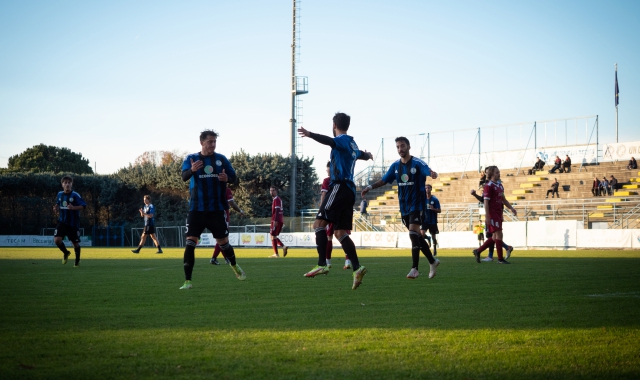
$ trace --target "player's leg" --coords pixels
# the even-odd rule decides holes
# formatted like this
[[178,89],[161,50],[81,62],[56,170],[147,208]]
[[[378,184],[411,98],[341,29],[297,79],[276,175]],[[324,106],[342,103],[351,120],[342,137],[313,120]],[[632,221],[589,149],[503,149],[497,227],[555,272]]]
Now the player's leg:
[[277,240],[277,231],[276,233],[278,223],[274,221],[271,222],[270,231],[270,235],[272,243],[272,245],[274,253],[270,256],[268,257],[273,258],[277,258],[279,257]]
[[237,279],[242,281],[246,279],[246,275],[242,268],[237,264],[234,250],[229,242],[228,235],[228,228],[225,220],[225,216],[224,212],[212,212],[208,222],[207,226],[220,246],[223,255],[228,261]]
[[72,243],[74,247],[75,259],[74,267],[78,267],[80,262],[81,252],[80,239],[79,237],[80,233],[78,229],[74,227],[70,227],[69,230],[69,234],[67,235],[69,239]]
[[154,243],[157,249],[157,251],[156,253],[160,254],[164,252],[162,250],[160,244],[160,243],[155,233],[155,227],[151,227],[152,229],[149,233],[149,235]]
[[212,257],[210,261],[211,264],[216,265],[220,265],[218,261],[217,262],[217,258],[221,252],[220,244],[216,243]]
[[496,249],[498,257],[498,263],[505,264],[509,264],[509,262],[504,259],[503,254],[503,244],[502,240],[503,234],[501,229],[499,230],[498,230],[493,233],[496,244]]
[[203,212],[192,211],[188,214],[186,226],[186,240],[185,249],[183,257],[183,264],[185,276],[185,283],[180,289],[192,289],[192,275],[195,262],[195,250],[200,236],[205,227],[205,217]]
[[62,265],[66,264],[70,253],[63,242],[64,235],[66,237],[66,232],[65,225],[61,223],[58,223],[55,231],[54,232],[54,243],[63,254]]
[[439,232],[437,225],[438,224],[431,224],[429,227],[429,231],[432,239],[433,245],[432,243],[433,251],[433,256],[437,256],[437,249],[438,245],[437,236]]
[[435,277],[436,273],[436,269],[439,264],[439,260],[435,259],[432,254],[428,244],[424,238],[419,234],[420,224],[410,224],[409,227],[410,233],[413,231],[418,238],[418,241],[420,249],[429,262],[430,266],[429,278]]

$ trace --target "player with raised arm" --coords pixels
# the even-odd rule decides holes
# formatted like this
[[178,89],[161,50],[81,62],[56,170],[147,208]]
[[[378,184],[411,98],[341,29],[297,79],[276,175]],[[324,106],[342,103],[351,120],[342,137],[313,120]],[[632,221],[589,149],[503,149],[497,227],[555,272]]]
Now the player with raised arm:
[[80,221],[79,223],[80,216],[79,211],[85,209],[87,204],[78,193],[72,190],[73,180],[70,176],[64,176],[61,180],[63,190],[58,193],[56,197],[56,203],[54,206],[54,211],[59,213],[58,221],[54,235],[54,242],[63,254],[62,265],[66,264],[70,253],[63,242],[65,235],[74,246],[75,260],[74,267],[78,267],[80,262],[81,251],[79,235]]
[[144,224],[145,222],[143,233],[139,244],[137,248],[131,251],[136,254],[138,254],[144,245],[148,236],[150,236],[152,240],[155,244],[157,248],[157,254],[162,254],[163,252],[160,245],[155,233],[155,208],[151,202],[151,198],[150,195],[144,195],[143,200],[144,206],[139,209],[140,216],[144,218]]
[[492,236],[488,238],[482,246],[472,251],[478,263],[480,263],[480,253],[493,244],[495,245],[498,257],[498,263],[503,264],[509,264],[509,262],[503,258],[503,233],[502,229],[503,223],[503,205],[510,209],[515,216],[518,213],[504,196],[504,188],[500,182],[500,170],[495,166],[491,166],[486,169],[488,181],[484,187],[483,194],[485,214],[485,224]]
[[271,221],[270,232],[274,254],[271,255],[270,258],[279,258],[278,250],[278,246],[283,247],[283,256],[286,257],[288,252],[288,247],[284,245],[280,239],[279,240],[279,235],[282,229],[284,224],[283,209],[282,201],[278,194],[277,188],[274,186],[270,186],[270,194],[272,197],[272,214]]
[[[239,207],[236,203],[233,198],[233,194],[230,188],[227,187],[225,195],[228,203],[231,208],[238,212],[244,217],[244,213]],[[212,257],[210,261],[211,265],[221,265],[217,260],[217,258],[221,252],[220,244],[216,243]],[[230,224],[230,210],[226,208],[225,213],[225,218],[228,228]],[[226,264],[229,264],[229,261],[226,257],[225,260]]]
[[[328,223],[326,229],[328,242],[327,240],[327,244],[326,257],[327,268],[331,268],[331,261],[333,245],[333,235],[334,231],[333,227],[333,223]],[[321,192],[320,205],[322,205],[323,200],[329,189],[330,185],[330,168],[331,162],[328,160],[326,169],[328,177],[325,178],[321,186]],[[343,269],[345,270],[351,268],[351,263],[345,254],[345,263]],[[351,230],[346,233],[350,234]]]
[[320,143],[331,147],[330,185],[321,205],[314,224],[318,256],[318,264],[310,271],[304,274],[305,277],[314,277],[320,274],[327,274],[329,270],[326,263],[326,252],[328,239],[326,231],[327,224],[330,222],[334,224],[334,234],[351,262],[353,271],[353,291],[359,287],[368,269],[360,265],[355,246],[347,231],[352,229],[353,208],[356,191],[353,176],[356,159],[374,159],[371,153],[359,149],[353,138],[347,134],[350,124],[350,116],[343,113],[336,113],[333,118],[333,138],[323,135],[310,132],[301,127],[297,129],[301,136],[308,137]]
[[436,269],[440,262],[434,258],[425,239],[420,231],[424,211],[426,204],[425,184],[427,177],[437,178],[437,173],[431,170],[426,163],[410,154],[410,141],[405,137],[399,137],[395,139],[397,149],[400,159],[393,163],[382,179],[366,187],[362,192],[363,197],[371,190],[396,181],[398,185],[398,195],[403,224],[409,229],[409,234],[412,244],[412,268],[407,275],[407,279],[416,279],[419,275],[418,268],[421,250],[430,263],[429,279],[435,277]]
[[202,233],[206,227],[211,231],[222,251],[223,256],[229,260],[232,269],[239,280],[246,280],[246,275],[237,263],[233,248],[229,243],[228,236],[229,232],[225,218],[225,210],[228,210],[229,206],[225,196],[228,182],[235,182],[237,178],[235,171],[227,158],[223,155],[215,152],[218,134],[211,130],[205,130],[200,135],[201,151],[187,156],[182,165],[182,181],[190,181],[189,188],[190,193],[189,210],[186,228],[186,247],[184,253],[184,264],[185,282],[180,289],[192,289],[192,274],[195,261],[195,248]]

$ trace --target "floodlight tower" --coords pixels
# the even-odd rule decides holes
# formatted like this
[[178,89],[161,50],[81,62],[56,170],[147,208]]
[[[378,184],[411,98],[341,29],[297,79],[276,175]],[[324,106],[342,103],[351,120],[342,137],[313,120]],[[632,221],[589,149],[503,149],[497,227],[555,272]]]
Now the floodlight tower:
[[290,121],[291,139],[291,163],[292,168],[290,184],[290,217],[295,217],[296,205],[297,189],[299,185],[298,166],[297,164],[298,156],[301,152],[302,139],[297,135],[297,128],[302,126],[302,100],[298,96],[308,93],[308,77],[298,77],[296,74],[296,63],[300,62],[299,44],[300,40],[300,6],[301,0],[292,0],[293,4],[293,22],[292,49],[291,62],[292,66],[291,77],[291,117]]

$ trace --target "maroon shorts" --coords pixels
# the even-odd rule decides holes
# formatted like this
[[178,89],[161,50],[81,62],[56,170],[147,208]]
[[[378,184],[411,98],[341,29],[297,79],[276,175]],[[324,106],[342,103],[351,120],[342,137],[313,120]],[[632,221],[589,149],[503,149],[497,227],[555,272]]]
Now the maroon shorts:
[[498,231],[502,231],[503,220],[502,215],[491,215],[490,213],[487,225],[488,231],[488,232],[492,234]]
[[271,236],[278,236],[282,230],[283,224],[282,222],[278,222],[272,221],[271,223],[271,227],[270,232]]

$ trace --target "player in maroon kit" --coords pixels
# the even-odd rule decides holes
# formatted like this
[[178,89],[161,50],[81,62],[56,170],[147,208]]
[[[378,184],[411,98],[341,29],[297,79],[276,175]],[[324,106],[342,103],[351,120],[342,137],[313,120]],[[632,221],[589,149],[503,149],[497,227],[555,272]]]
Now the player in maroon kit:
[[[244,213],[235,202],[233,198],[233,194],[229,187],[228,189],[227,187],[225,196],[226,196],[229,206],[238,212],[244,217]],[[210,263],[214,265],[221,265],[217,260],[217,258],[221,252],[221,248],[220,248],[219,244],[216,244]],[[230,223],[230,211],[228,208],[225,212],[225,219],[228,227]],[[229,265],[229,260],[225,257],[225,262]]]
[[503,234],[502,228],[503,220],[503,205],[510,209],[514,215],[518,215],[516,211],[504,196],[504,189],[501,183],[499,183],[500,177],[500,170],[495,166],[491,166],[487,168],[487,177],[489,181],[485,184],[483,193],[485,214],[485,223],[488,229],[488,232],[492,234],[479,249],[472,250],[478,264],[480,261],[480,253],[491,245],[495,244],[498,257],[498,263],[503,264],[510,264],[503,257],[503,242],[502,244]]
[[270,194],[273,198],[272,205],[272,210],[271,227],[270,231],[274,253],[274,254],[268,257],[273,258],[279,258],[278,250],[278,246],[283,247],[283,256],[286,257],[288,252],[288,247],[284,245],[278,237],[282,229],[284,223],[282,201],[278,195],[278,191],[273,185],[270,189]]
[[[330,263],[332,253],[333,243],[332,244],[334,230],[333,229],[333,223],[328,223],[326,228],[328,241],[327,244],[326,253],[327,267],[331,269],[331,261]],[[330,180],[330,161],[328,161],[326,169],[328,177],[324,178],[321,188],[321,194],[320,203],[321,205],[326,194],[329,190]],[[351,269],[351,263],[346,254],[345,257],[345,263],[343,269]],[[347,233],[349,234],[352,232],[348,229]]]

